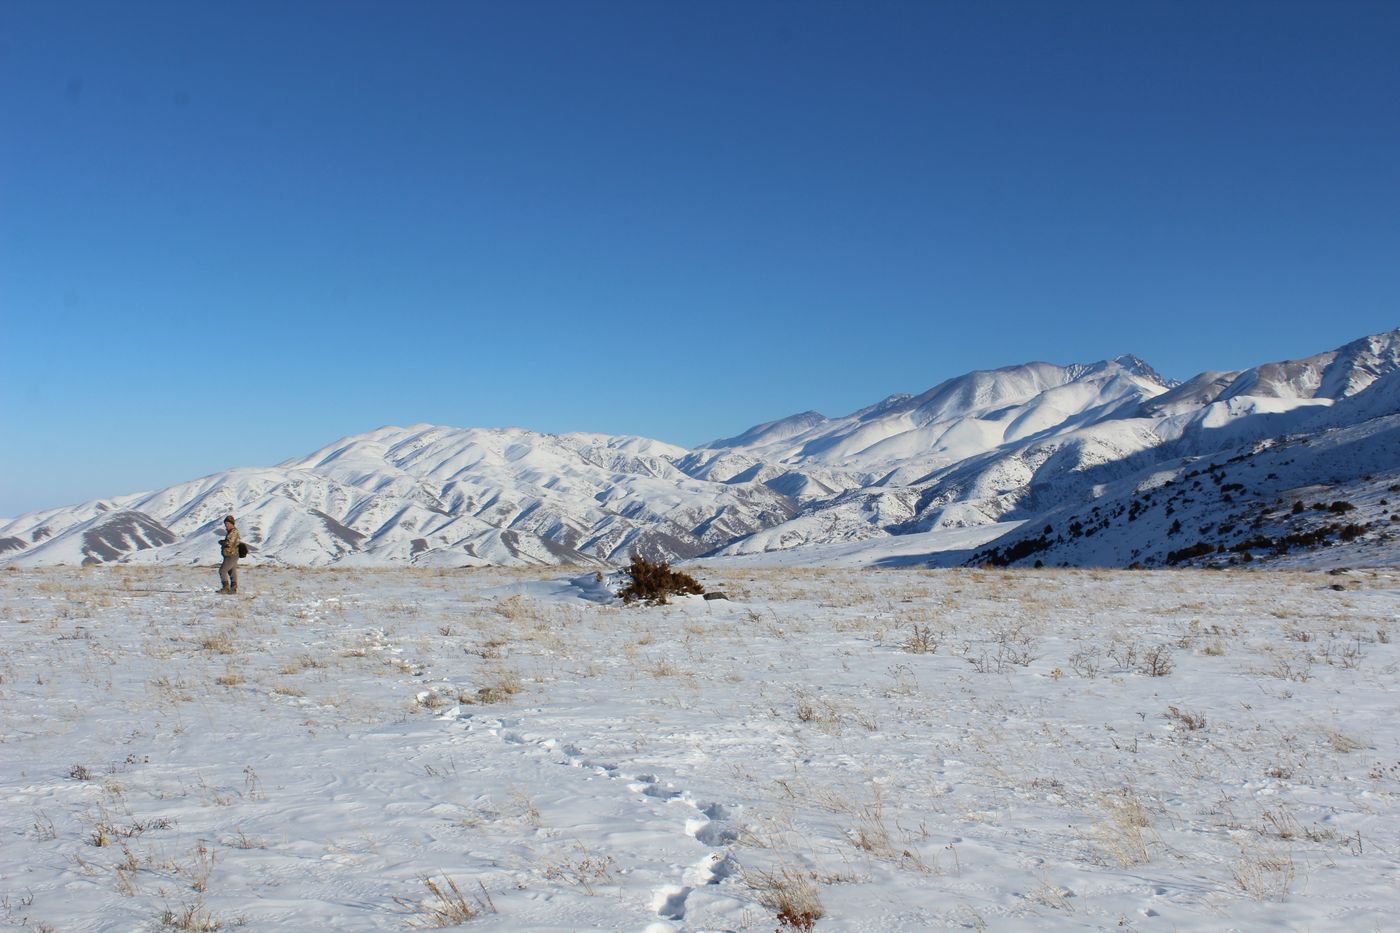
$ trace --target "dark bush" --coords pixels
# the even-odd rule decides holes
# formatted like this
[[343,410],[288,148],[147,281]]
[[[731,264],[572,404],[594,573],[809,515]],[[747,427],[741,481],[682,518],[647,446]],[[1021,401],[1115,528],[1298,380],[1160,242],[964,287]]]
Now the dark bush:
[[688,573],[672,570],[666,561],[652,562],[634,553],[631,564],[624,570],[633,581],[617,594],[627,603],[641,600],[651,604],[666,604],[669,595],[704,595],[704,587]]
[[1356,507],[1351,503],[1347,501],[1334,501],[1329,507],[1329,511],[1333,513],[1340,514],[1354,510]]
[[1275,549],[1285,554],[1291,547],[1316,548],[1328,544],[1328,536],[1338,531],[1334,526],[1327,525],[1310,531],[1290,534],[1277,540]]
[[[1024,539],[1007,547],[1004,551],[1000,548],[992,548],[973,556],[971,563],[996,567],[1005,567],[1041,551],[1048,549],[1053,543],[1048,536],[1053,529],[1047,524],[1045,535],[1037,538]],[[1037,561],[1037,566],[1043,566],[1042,561]]]
[[1343,541],[1351,541],[1365,533],[1365,527],[1355,524],[1348,524],[1341,529],[1339,533],[1339,538]]
[[1215,553],[1217,549],[1212,545],[1205,542],[1200,542],[1196,544],[1182,549],[1169,552],[1166,558],[1167,563],[1173,564]]

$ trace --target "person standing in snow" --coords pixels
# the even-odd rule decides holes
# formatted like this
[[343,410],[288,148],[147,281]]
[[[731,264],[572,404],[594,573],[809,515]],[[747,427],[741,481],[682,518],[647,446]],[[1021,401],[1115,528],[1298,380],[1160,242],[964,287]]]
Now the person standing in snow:
[[238,578],[237,568],[239,556],[240,536],[235,524],[235,518],[229,514],[224,520],[225,537],[220,540],[222,560],[219,570],[219,576],[221,584],[219,594],[237,594]]

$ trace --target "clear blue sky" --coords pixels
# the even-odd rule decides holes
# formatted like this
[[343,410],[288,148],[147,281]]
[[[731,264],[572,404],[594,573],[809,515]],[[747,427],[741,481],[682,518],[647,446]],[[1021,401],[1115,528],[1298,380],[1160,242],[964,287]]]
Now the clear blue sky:
[[234,466],[270,464],[378,425],[420,422],[640,434],[690,446],[808,408],[834,415],[971,370],[1037,360],[1065,363],[1136,353],[1172,377],[1305,355],[1400,323],[1400,2],[934,2],[542,2],[89,2],[2,0],[0,33],[0,515],[167,485]]

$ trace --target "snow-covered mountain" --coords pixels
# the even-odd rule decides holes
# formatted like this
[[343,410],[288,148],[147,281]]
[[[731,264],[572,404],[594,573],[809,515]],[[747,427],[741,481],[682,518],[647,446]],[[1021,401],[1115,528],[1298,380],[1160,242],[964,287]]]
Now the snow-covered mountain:
[[[1119,481],[1154,475],[1166,464],[1188,464],[1224,451],[1227,457],[1256,442],[1292,434],[1317,434],[1400,411],[1394,380],[1400,367],[1399,330],[1359,340],[1304,360],[1267,364],[1235,373],[1206,373],[1178,385],[1168,383],[1133,358],[1061,370],[1052,378],[1066,380],[1007,408],[992,404],[972,410],[950,428],[966,438],[980,431],[994,440],[981,450],[971,443],[961,451],[966,456],[943,465],[926,452],[827,500],[807,504],[795,519],[727,547],[727,554],[753,554],[793,547],[1007,522],[1037,526],[1041,517],[1067,508],[1090,507]],[[1046,407],[1067,396],[1082,399],[1083,406],[1041,430],[995,442],[997,427],[1029,417],[1055,421],[1043,415]],[[1115,551],[1078,549],[1065,555],[1062,562],[1128,564],[1139,546]],[[1366,472],[1388,475],[1400,469],[1400,457],[1391,457],[1382,432],[1368,443],[1376,450],[1364,458]],[[918,398],[934,397],[967,380],[982,384],[1006,372],[1015,386],[1026,386],[1025,366],[953,380]],[[897,420],[909,402],[893,399],[886,407]],[[850,435],[843,421],[832,428],[835,435]],[[946,554],[930,560],[944,563],[956,555]],[[1096,382],[1107,390],[1090,394]]]
[[469,430],[420,425],[407,428],[390,427],[343,439],[308,456],[265,469],[236,469],[156,492],[125,496],[27,515],[0,527],[0,547],[11,564],[96,563],[109,560],[198,562],[210,559],[224,514],[237,514],[244,539],[261,559],[304,565],[413,562],[419,564],[584,563],[622,560],[634,550],[676,557],[691,557],[792,516],[796,503],[760,484],[728,485],[692,479],[674,465],[685,449],[642,438],[582,434],[548,435],[519,430]]
[[[1205,459],[1232,478],[1213,483],[1238,502],[1234,464],[1271,477],[1245,484],[1249,497],[1287,500],[1297,489],[1355,483],[1359,500],[1400,480],[1394,421],[1400,409],[1400,328],[1301,360],[1269,363],[1236,372],[1205,373],[1177,384],[1135,357],[1067,366],[1033,363],[965,374],[916,395],[895,395],[839,419],[806,411],[691,450],[643,438],[430,426],[388,427],[352,437],[275,467],[232,470],[165,489],[29,514],[0,524],[0,562],[23,565],[121,561],[198,563],[212,560],[221,518],[232,511],[259,560],[301,565],[340,563],[458,565],[489,563],[617,563],[635,552],[675,560],[710,554],[747,555],[1013,522],[1020,527],[975,553],[946,552],[929,560],[1020,561],[1103,564],[1167,561],[1183,533],[1144,519],[1143,491],[1181,481]],[[1381,542],[1385,512],[1345,542],[1350,549]],[[1095,533],[1045,535],[1044,524],[1096,529]],[[1102,523],[1109,511],[1135,519]],[[1172,506],[1178,520],[1185,493]]]

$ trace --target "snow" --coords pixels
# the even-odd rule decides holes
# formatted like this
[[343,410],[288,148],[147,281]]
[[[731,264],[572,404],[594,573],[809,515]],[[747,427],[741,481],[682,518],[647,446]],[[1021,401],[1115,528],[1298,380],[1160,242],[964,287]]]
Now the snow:
[[[1133,561],[1155,566],[1170,561],[1171,552],[1194,546],[1210,546],[1194,562],[1220,563],[1262,559],[1277,565],[1323,567],[1400,566],[1400,414],[1392,414],[1340,428],[1257,443],[1226,456],[1182,458],[1169,472],[1155,466],[1113,477],[1095,490],[1091,503],[1067,497],[1064,506],[1044,512],[994,544],[1003,551],[1025,539],[1042,537],[1042,528],[1053,527],[1055,534],[1018,559],[1026,565],[1038,560],[1049,566],[1120,566]],[[1299,536],[1320,532],[1322,540],[1301,546]],[[1330,510],[1332,503],[1344,503],[1339,512]],[[1290,536],[1294,543],[1277,551]],[[1354,401],[1365,402],[1365,392]]]
[[622,608],[595,574],[555,569],[286,569],[245,561],[240,596],[216,597],[214,567],[115,566],[0,571],[0,820],[0,917],[16,928],[97,931],[174,928],[384,930],[427,924],[452,883],[478,915],[464,930],[772,930],[779,925],[774,891],[808,889],[822,910],[816,930],[1039,929],[1384,929],[1392,922],[1400,863],[1399,572],[937,571],[773,567],[735,558],[688,568],[729,599]]
[[784,547],[767,533],[762,533],[705,562],[708,567],[866,567],[922,564],[934,558],[945,558],[951,554],[963,555],[1016,530],[1024,523],[1015,521],[953,528],[942,528],[931,531],[869,538],[849,542],[809,544],[801,547]]
[[[1038,528],[1059,511],[1090,508],[1113,482],[1197,457],[1230,459],[1257,442],[1349,430],[1400,413],[1400,329],[1296,361],[1266,363],[1246,370],[1203,374],[1178,386],[1135,357],[1066,366],[1032,363],[970,373],[943,382],[919,395],[898,394],[834,420],[810,411],[766,423],[694,451],[642,437],[580,433],[551,435],[518,428],[387,427],[347,437],[271,468],[237,468],[154,492],[120,496],[0,521],[0,564],[30,566],[107,562],[194,564],[207,558],[209,531],[229,512],[239,516],[244,538],[265,559],[295,566],[366,565],[593,564],[612,567],[638,553],[671,560],[850,543],[951,528],[1019,521]],[[1153,543],[1139,539],[1089,562],[1126,565]],[[1361,459],[1400,480],[1382,443]],[[1299,486],[1325,481],[1293,472]]]

